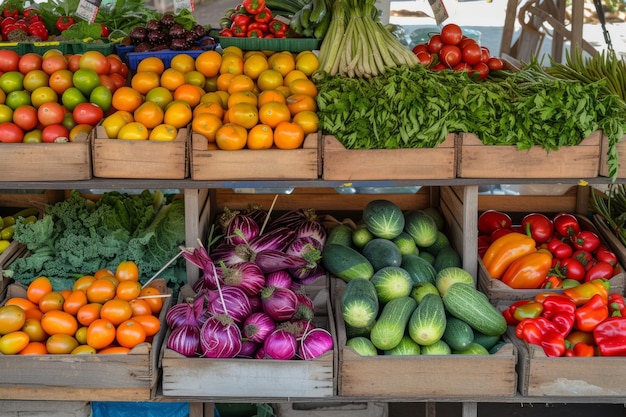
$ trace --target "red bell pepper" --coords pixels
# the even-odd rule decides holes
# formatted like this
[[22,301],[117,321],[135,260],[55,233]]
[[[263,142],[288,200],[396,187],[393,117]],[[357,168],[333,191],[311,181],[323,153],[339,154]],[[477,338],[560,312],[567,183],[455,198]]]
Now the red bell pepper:
[[30,24],[27,31],[30,35],[38,37],[42,41],[46,41],[49,37],[49,33],[45,25],[42,21],[37,21]]
[[230,29],[231,30],[234,37],[246,37],[247,35],[247,24],[239,25],[234,22],[233,22]]
[[250,38],[262,38],[264,37],[264,33],[261,29],[257,28],[248,28],[247,31],[246,36]]
[[584,230],[574,235],[571,239],[573,244],[576,249],[584,250],[589,252],[593,252],[600,246],[601,242],[600,238],[594,231]]
[[567,258],[572,256],[573,252],[572,246],[569,244],[562,238],[555,237],[547,242],[547,248],[552,254],[554,258],[562,259]]
[[513,318],[519,322],[527,318],[534,318],[539,317],[542,313],[544,308],[542,303],[532,301],[517,306],[513,312]]
[[621,294],[617,293],[609,293],[608,298],[609,314],[612,316],[619,316],[626,317],[626,302],[624,298]]
[[20,13],[18,8],[14,5],[9,4],[9,5],[4,6],[2,13],[2,16],[5,18],[12,17],[10,18],[18,19]]
[[593,332],[594,340],[598,348],[599,354],[602,356],[626,356],[626,318],[622,317],[611,317],[597,325]]
[[56,29],[60,32],[64,32],[63,31],[68,29],[73,25],[76,23],[73,17],[69,16],[60,16],[57,20],[55,24]]
[[563,337],[552,322],[544,317],[539,317],[521,320],[516,326],[515,331],[517,337],[529,343],[541,346],[548,357],[559,357],[564,355],[566,349],[564,335]]
[[241,12],[235,12],[231,17],[232,23],[238,26],[246,26],[250,23],[251,19],[251,16]]
[[224,28],[219,31],[219,36],[226,37],[232,37],[234,36],[232,30],[229,28]]
[[286,37],[286,34],[288,29],[288,25],[284,22],[281,21],[276,18],[273,18],[269,23],[269,31],[277,38],[282,38]]
[[570,238],[576,234],[580,232],[580,226],[578,220],[575,215],[568,213],[563,212],[557,214],[553,217],[552,221],[554,225],[555,232],[564,237]]
[[525,216],[522,221],[521,224],[527,235],[533,238],[538,244],[546,242],[553,236],[554,231],[554,227],[551,219],[540,213],[530,213]]
[[578,307],[575,312],[575,326],[578,330],[590,332],[594,330],[596,326],[609,317],[609,310],[606,302],[600,294],[595,294],[591,299],[581,306]]
[[614,276],[614,267],[610,264],[606,262],[596,262],[591,268],[587,270],[584,279],[586,281],[590,281],[602,278],[609,279]]
[[478,220],[478,229],[480,233],[487,234],[491,234],[495,231],[499,229],[510,229],[512,225],[512,220],[510,216],[506,213],[491,209],[483,212],[479,215]]
[[265,0],[243,0],[242,5],[249,14],[254,15],[255,15],[261,12],[265,7]]
[[576,306],[573,301],[564,297],[554,296],[549,296],[544,299],[542,303],[543,309],[541,316],[551,321],[554,325],[557,331],[565,337],[570,333],[574,325]]
[[600,262],[606,262],[614,266],[617,264],[617,258],[616,254],[605,246],[601,245],[595,250],[594,255],[595,259]]
[[585,282],[575,287],[564,289],[563,294],[570,298],[578,307],[584,304],[597,294],[601,295],[604,303],[608,305],[608,295],[610,287],[610,284],[608,280],[600,278],[600,279]]
[[514,302],[505,309],[502,314],[506,321],[508,325],[515,325],[522,321],[515,318],[515,313],[516,309],[532,302],[532,300],[528,299],[519,300]]
[[272,12],[271,11],[268,7],[264,7],[258,14],[256,14],[254,18],[256,22],[263,23],[268,23],[272,20],[273,16]]

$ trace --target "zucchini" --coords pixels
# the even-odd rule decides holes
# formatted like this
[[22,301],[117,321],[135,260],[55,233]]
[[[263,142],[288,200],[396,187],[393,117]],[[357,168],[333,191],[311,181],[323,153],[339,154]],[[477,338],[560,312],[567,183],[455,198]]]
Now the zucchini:
[[379,312],[379,302],[374,284],[369,280],[361,278],[357,278],[348,282],[341,295],[340,300],[340,307],[346,324],[355,328],[367,328],[373,324]]
[[451,246],[446,247],[441,249],[435,256],[435,260],[432,266],[438,271],[448,267],[461,267],[462,265],[461,258],[458,252]]
[[378,352],[376,348],[368,338],[364,337],[355,337],[347,340],[346,345],[354,349],[359,355],[364,356],[377,356]]
[[395,298],[410,296],[413,285],[412,280],[408,272],[400,267],[389,266],[381,269],[375,272],[370,281],[374,285],[378,298],[381,303],[386,303]]
[[425,282],[435,284],[435,280],[437,272],[432,265],[418,255],[412,254],[402,256],[402,261],[400,266],[408,272],[414,284]]
[[370,334],[370,339],[377,348],[381,350],[390,350],[397,346],[405,334],[406,326],[411,315],[417,304],[415,300],[407,296],[393,299],[384,306],[379,317],[373,327]]
[[467,323],[457,318],[451,316],[447,318],[446,328],[442,337],[442,338],[450,347],[454,351],[461,351],[470,347],[474,340],[474,331]]
[[435,220],[423,210],[414,210],[405,215],[405,230],[414,240],[417,246],[421,248],[426,248],[435,243],[437,236],[438,229]]
[[455,283],[450,286],[442,297],[444,305],[448,312],[455,317],[460,319],[469,324],[472,328],[489,336],[503,335],[506,332],[507,324],[503,316],[489,301],[486,295],[476,289],[472,285],[461,283]]
[[446,325],[446,315],[444,306],[440,296],[433,294],[427,294],[422,299],[418,306],[414,310],[409,320],[408,327],[408,332],[411,338],[417,343],[423,346],[431,345],[441,339],[445,331]]
[[388,266],[400,266],[402,262],[402,255],[399,248],[391,240],[380,238],[375,238],[370,241],[362,248],[361,253],[372,265],[375,271],[377,271]]
[[435,284],[439,292],[442,296],[446,293],[449,287],[455,283],[460,282],[474,286],[474,281],[472,275],[468,272],[461,268],[457,267],[448,267],[443,269],[438,272],[435,278]]
[[393,349],[384,351],[385,355],[397,356],[414,355],[420,355],[420,345],[411,339],[410,336],[404,335],[401,340],[399,344]]
[[345,246],[352,247],[352,235],[353,231],[351,227],[344,223],[342,223],[335,226],[329,231],[325,244],[340,244]]
[[442,340],[440,340],[428,346],[421,346],[421,355],[448,355],[452,353],[451,348]]
[[401,209],[394,203],[388,200],[380,199],[370,201],[364,208],[362,215],[363,221],[368,228],[376,237],[388,239],[392,239],[398,236],[403,230],[405,226],[405,218]]
[[374,269],[369,260],[356,250],[347,246],[335,243],[326,243],[322,252],[322,264],[326,270],[330,273],[346,282],[359,278],[370,279],[374,273]]

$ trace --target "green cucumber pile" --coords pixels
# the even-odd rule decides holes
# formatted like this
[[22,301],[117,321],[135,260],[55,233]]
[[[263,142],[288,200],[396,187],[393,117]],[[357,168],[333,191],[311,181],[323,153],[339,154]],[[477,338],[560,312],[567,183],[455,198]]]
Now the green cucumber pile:
[[345,283],[339,302],[346,330],[346,344],[363,356],[390,355],[473,354],[487,354],[496,352],[502,344],[501,337],[506,331],[506,323],[502,315],[475,286],[473,277],[462,268],[460,256],[450,243],[444,232],[445,222],[439,211],[433,208],[404,212],[393,202],[379,198],[367,204],[363,211],[361,223],[355,228],[344,222],[331,229],[322,253],[322,263],[328,272]]

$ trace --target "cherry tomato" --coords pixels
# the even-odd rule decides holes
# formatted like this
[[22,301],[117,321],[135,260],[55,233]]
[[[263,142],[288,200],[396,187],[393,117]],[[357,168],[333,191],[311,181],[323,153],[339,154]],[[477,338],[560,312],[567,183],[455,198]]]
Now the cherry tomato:
[[476,42],[470,43],[465,46],[461,48],[462,54],[462,60],[468,64],[475,65],[481,62],[482,56],[482,52],[480,47]]
[[490,72],[489,67],[483,62],[478,62],[477,64],[473,65],[472,70],[478,75],[479,79],[483,80],[487,78]]
[[463,36],[461,27],[453,23],[451,23],[444,26],[441,31],[441,38],[442,42],[448,45],[456,45],[462,40]]
[[502,60],[500,58],[496,57],[491,57],[487,60],[487,64],[489,67],[489,69],[494,71],[497,70],[501,70],[504,68],[504,64]]
[[440,50],[438,54],[440,61],[446,66],[450,68],[454,67],[461,62],[462,54],[461,56],[461,51],[458,47],[454,45],[446,44]]
[[427,44],[427,46],[428,52],[433,53],[437,53],[440,51],[444,44],[442,40],[440,35],[436,34],[436,35],[431,36]]
[[420,64],[426,66],[430,66],[432,63],[434,59],[433,55],[427,51],[419,51],[416,55]]

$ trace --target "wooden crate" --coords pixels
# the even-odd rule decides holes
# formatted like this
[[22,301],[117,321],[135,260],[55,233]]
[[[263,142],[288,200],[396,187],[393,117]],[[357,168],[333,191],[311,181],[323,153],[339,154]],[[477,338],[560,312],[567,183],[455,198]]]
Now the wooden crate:
[[[608,158],[608,149],[609,151],[608,138],[603,135],[601,141],[600,157],[600,161],[599,176],[610,177],[609,173],[609,169],[607,164]],[[617,178],[626,178],[626,135],[624,135],[621,140],[617,145],[618,161],[619,166],[617,176]]]
[[13,400],[6,401],[2,400],[0,403],[0,417],[91,417],[91,407],[89,402],[81,401],[11,401]]
[[307,135],[302,148],[290,150],[275,149],[259,150],[244,149],[235,151],[209,150],[207,137],[194,132],[192,136],[191,165],[191,177],[195,180],[240,180],[319,179],[319,134],[317,133]]
[[[166,334],[165,314],[171,303],[168,296],[164,301],[160,316],[161,329],[153,338],[151,343],[145,342],[134,347],[128,354],[94,355],[51,354],[45,355],[0,355],[0,398],[10,400],[56,400],[69,398],[73,401],[146,401],[155,397],[159,373],[158,362],[160,347]],[[11,284],[7,290],[7,298],[14,296],[25,296],[25,287],[17,284]],[[166,288],[165,280],[158,279],[151,283],[163,293],[172,291]]]
[[[336,349],[330,351],[317,358],[310,360],[278,360],[234,358],[230,359],[192,358],[185,357],[170,349],[164,344],[162,348],[161,366],[162,370],[162,391],[164,397],[206,397],[259,398],[284,400],[331,397],[336,396]],[[325,280],[324,288],[316,292],[314,298],[317,325],[325,328],[335,335],[333,312],[330,306],[330,298],[328,294],[328,286]],[[188,285],[181,289],[182,298],[194,294]]]
[[512,396],[516,394],[517,377],[515,369],[516,359],[516,350],[512,344],[507,343],[496,353],[489,355],[437,355],[391,356],[383,355],[364,357],[358,354],[353,348],[346,346],[347,339],[344,320],[338,300],[346,283],[336,278],[331,278],[333,289],[339,355],[338,374],[338,395],[349,397],[388,398],[412,398],[417,397],[440,398],[473,398],[478,397],[487,398]]
[[276,416],[277,417],[388,417],[389,413],[389,404],[385,402],[377,402],[371,401],[369,402],[344,402],[334,403],[330,402],[282,403],[271,404]]
[[180,128],[175,141],[129,140],[109,139],[102,125],[97,125],[95,131],[95,136],[93,140],[93,173],[94,177],[109,178],[172,179],[183,179],[189,176],[188,156],[189,128]]
[[2,144],[2,152],[0,152],[0,177],[4,182],[21,181],[58,181],[87,180],[92,178],[91,139],[91,135],[79,134],[73,142],[61,143],[16,143]]
[[515,146],[484,145],[477,136],[471,133],[463,133],[458,135],[457,152],[458,158],[457,171],[459,178],[592,178],[597,177],[599,172],[601,132],[596,131],[586,138],[577,146],[566,146],[554,151],[547,152],[542,146],[534,146],[526,151],[518,151]]
[[626,248],[616,235],[609,228],[609,227],[600,215],[594,214],[592,218],[593,224],[597,229],[602,239],[607,245],[616,255],[620,264],[623,266],[626,265]]
[[623,357],[547,357],[540,346],[529,344],[515,336],[513,327],[509,326],[507,333],[508,337],[516,347],[519,356],[517,368],[519,379],[518,385],[521,396],[552,397],[576,397],[579,401],[581,397],[590,397],[594,399],[601,397],[624,397],[626,393],[626,373],[617,371],[624,368],[626,361]]
[[324,180],[394,180],[447,179],[456,178],[456,158],[455,135],[450,133],[445,141],[436,148],[402,149],[396,149],[388,150],[384,149],[348,150],[333,136],[325,135],[323,139],[322,156],[322,176]]

